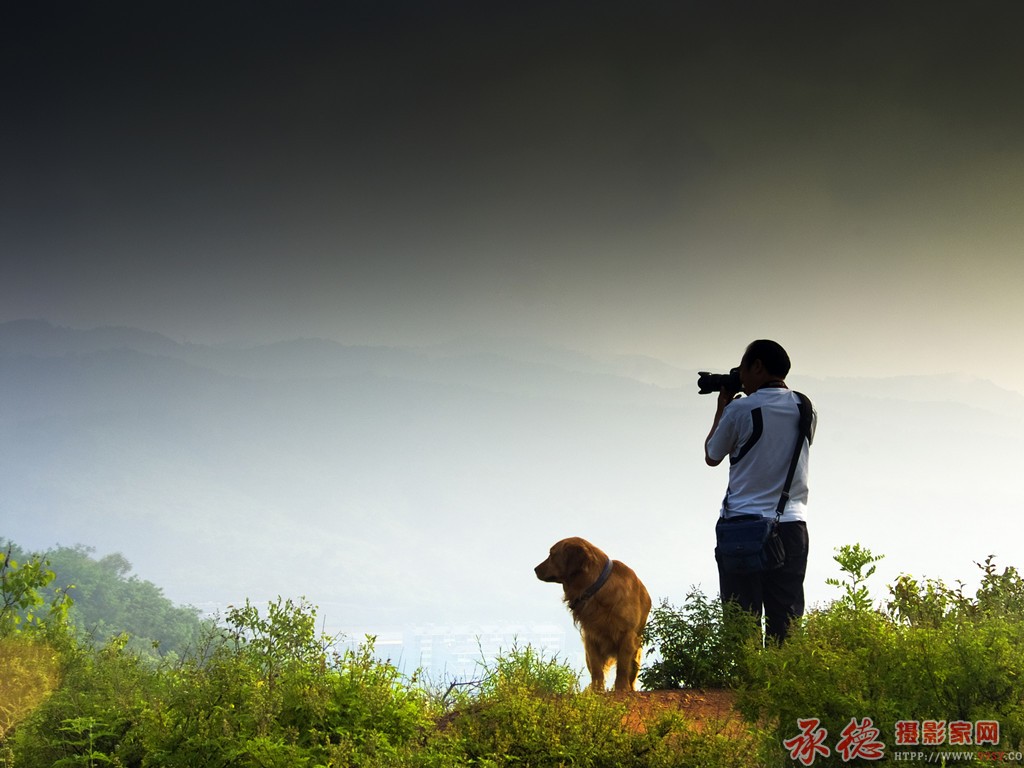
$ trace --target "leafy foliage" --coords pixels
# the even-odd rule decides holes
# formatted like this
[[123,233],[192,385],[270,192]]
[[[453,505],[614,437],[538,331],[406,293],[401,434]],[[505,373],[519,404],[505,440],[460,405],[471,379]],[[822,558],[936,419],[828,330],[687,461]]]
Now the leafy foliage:
[[496,698],[509,691],[522,691],[541,696],[572,695],[580,690],[580,682],[578,673],[556,657],[546,658],[543,652],[529,645],[521,649],[515,645],[508,652],[499,654],[490,666],[483,665],[486,674],[480,686],[483,697]]
[[321,766],[441,768],[448,766],[646,766],[736,766],[741,749],[732,738],[698,738],[678,716],[666,716],[640,732],[629,724],[623,698],[581,691],[576,671],[530,647],[513,649],[488,666],[474,696],[461,697],[452,708],[443,711],[428,691],[374,656],[372,637],[354,650],[339,651],[333,639],[315,633],[315,609],[305,602],[280,599],[259,611],[250,602],[228,611],[225,625],[214,627],[187,656],[155,666],[132,651],[123,635],[99,649],[85,643],[67,650],[61,661],[62,684],[8,736],[0,749],[19,768],[42,766]]
[[37,611],[46,604],[42,590],[56,578],[46,561],[37,555],[18,561],[14,544],[8,544],[6,550],[0,553],[0,680],[0,743],[11,729],[44,701],[59,682],[59,653],[67,634],[67,613],[70,601],[65,592],[56,594],[43,614]]
[[177,606],[164,596],[161,589],[150,582],[131,574],[132,566],[121,554],[115,553],[96,559],[93,549],[79,545],[74,547],[57,547],[48,551],[45,556],[56,576],[55,585],[70,585],[74,602],[70,612],[70,619],[81,635],[101,645],[123,633],[128,634],[130,647],[138,653],[153,656],[184,653],[202,635],[203,625],[195,608]]
[[870,593],[865,583],[876,571],[876,563],[884,559],[884,555],[874,555],[867,549],[858,544],[841,546],[833,559],[839,564],[842,571],[848,575],[846,582],[832,577],[825,580],[827,584],[842,588],[844,593],[840,600],[843,605],[855,610],[867,610],[871,608]]
[[0,639],[0,730],[0,742],[9,730],[29,713],[41,704],[58,683],[59,660],[53,647],[37,638],[11,634]]
[[973,595],[960,583],[953,589],[942,582],[902,576],[889,588],[889,601],[876,605],[867,586],[881,557],[856,544],[839,548],[835,557],[841,576],[827,581],[841,590],[840,598],[796,621],[788,639],[780,646],[743,642],[744,629],[730,638],[731,617],[722,614],[720,604],[692,590],[682,610],[664,603],[652,615],[647,640],[661,656],[640,673],[646,687],[730,685],[738,689],[740,707],[749,721],[768,725],[776,731],[771,746],[780,761],[782,739],[795,733],[797,719],[818,718],[829,732],[839,734],[852,718],[869,717],[893,739],[896,723],[902,720],[974,721],[995,719],[1000,725],[1003,749],[1024,748],[1024,580],[1015,568],[998,569],[991,556],[981,565],[981,583]]
[[50,567],[49,561],[38,555],[26,555],[12,543],[0,544],[4,551],[0,551],[0,637],[6,637],[20,630],[48,628],[59,634],[64,630],[71,601],[67,595],[67,588],[53,591],[46,615],[37,614],[37,609],[46,604],[44,589],[56,579],[56,575]]
[[681,609],[664,601],[652,612],[645,631],[645,645],[649,646],[649,653],[657,653],[659,657],[641,670],[639,680],[646,689],[726,687],[734,683],[740,670],[740,662],[748,644],[757,632],[752,617],[741,612],[734,603],[723,606],[719,599],[711,600],[696,588],[691,588]]
[[12,749],[18,766],[117,764],[175,766],[213,765],[270,766],[321,765],[356,766],[401,765],[428,721],[427,695],[407,683],[393,666],[374,659],[372,641],[355,650],[336,652],[330,639],[315,634],[315,610],[304,602],[277,599],[263,614],[250,604],[228,611],[227,626],[211,629],[204,641],[183,659],[154,666],[127,648],[127,638],[122,635],[97,652],[83,645],[65,658],[64,683],[15,733]]
[[89,765],[110,761],[116,756],[125,764],[130,764],[138,753],[134,730],[149,705],[148,701],[156,692],[156,672],[136,655],[125,651],[126,637],[120,636],[101,649],[78,646],[62,652],[60,670],[61,684],[30,717],[15,729],[12,746],[17,766],[70,765]]
[[696,737],[686,722],[676,714],[667,714],[640,731],[629,726],[628,703],[624,697],[581,690],[578,675],[563,663],[529,647],[502,654],[485,670],[486,676],[477,697],[463,700],[441,720],[445,726],[430,743],[426,756],[430,765],[517,766],[607,768],[650,768],[699,765],[713,768],[739,765],[749,756],[750,743],[742,740]]
[[877,560],[867,551],[844,548],[836,559],[848,575],[843,598],[805,617],[782,646],[748,656],[741,704],[747,717],[773,722],[781,733],[792,732],[798,718],[817,717],[830,732],[838,733],[851,717],[870,717],[883,728],[893,729],[899,720],[998,720],[1005,748],[1020,749],[1024,744],[1024,583],[1013,568],[998,573],[991,557],[985,563],[980,587],[973,596],[935,581],[919,582],[904,575],[890,589],[891,599],[885,607],[874,609],[867,595],[862,567]]
[[[652,615],[647,641],[661,656],[643,672],[646,687],[733,684],[749,726],[726,733],[698,732],[676,712],[648,720],[638,729],[627,697],[581,690],[578,673],[532,647],[514,647],[483,667],[479,683],[454,699],[438,696],[375,655],[373,637],[347,651],[317,631],[316,609],[304,600],[279,599],[262,608],[247,602],[228,610],[223,622],[210,623],[184,653],[155,658],[139,653],[128,634],[116,634],[100,646],[86,641],[67,623],[68,596],[46,591],[56,578],[41,557],[5,556],[0,584],[0,765],[33,768],[44,766],[344,766],[354,768],[489,766],[677,767],[787,764],[781,739],[793,735],[797,718],[815,717],[836,734],[853,718],[870,717],[883,729],[905,719],[998,720],[1004,749],[1024,748],[1024,580],[1014,568],[997,569],[992,556],[985,561],[977,591],[902,575],[890,589],[887,603],[874,606],[867,585],[879,557],[856,545],[838,551],[840,598],[797,621],[784,645],[761,647],[751,617],[723,612],[720,604],[691,589],[681,610],[664,601]],[[123,577],[125,564],[112,561],[105,567]]]

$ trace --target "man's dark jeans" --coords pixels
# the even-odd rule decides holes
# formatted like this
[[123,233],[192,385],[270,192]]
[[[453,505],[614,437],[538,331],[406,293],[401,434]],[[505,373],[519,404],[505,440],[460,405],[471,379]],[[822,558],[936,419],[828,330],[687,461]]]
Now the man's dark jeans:
[[782,566],[776,569],[756,574],[726,574],[719,569],[721,597],[724,603],[732,601],[759,619],[764,612],[767,636],[779,644],[786,638],[792,618],[802,617],[804,610],[804,594],[803,585],[807,564],[809,541],[805,522],[780,523],[779,532],[787,555]]

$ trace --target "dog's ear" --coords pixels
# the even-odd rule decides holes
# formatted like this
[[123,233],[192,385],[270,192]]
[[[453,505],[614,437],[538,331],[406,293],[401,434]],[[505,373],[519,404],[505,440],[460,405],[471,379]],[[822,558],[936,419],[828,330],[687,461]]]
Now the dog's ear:
[[566,545],[563,551],[564,576],[567,579],[583,570],[588,560],[588,553],[585,547],[579,544],[573,543]]

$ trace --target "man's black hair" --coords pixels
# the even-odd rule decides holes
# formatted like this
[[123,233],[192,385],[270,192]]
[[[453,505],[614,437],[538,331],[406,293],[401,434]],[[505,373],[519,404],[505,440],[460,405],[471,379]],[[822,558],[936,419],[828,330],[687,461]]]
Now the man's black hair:
[[790,370],[791,364],[789,356],[783,347],[775,341],[761,339],[753,341],[747,348],[740,364],[747,366],[760,359],[765,369],[771,374],[785,379]]

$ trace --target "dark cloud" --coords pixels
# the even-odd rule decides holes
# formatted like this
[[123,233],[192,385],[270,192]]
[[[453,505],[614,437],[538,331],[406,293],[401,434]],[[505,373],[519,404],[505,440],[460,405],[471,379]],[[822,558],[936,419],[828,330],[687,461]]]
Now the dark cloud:
[[[25,4],[4,25],[6,105],[0,205],[5,248],[22,260],[3,296],[5,312],[83,324],[116,319],[174,333],[228,335],[244,328],[330,335],[338,325],[363,334],[386,328],[396,336],[433,327],[435,336],[484,325],[648,338],[701,315],[695,307],[751,297],[765,280],[746,280],[759,259],[775,264],[768,282],[820,295],[852,273],[864,291],[895,258],[942,248],[947,266],[969,252],[1000,263],[1018,234],[1024,104],[1017,82],[1024,55],[1016,39],[1024,9],[1017,3],[483,3],[343,2],[339,3]],[[745,283],[721,293],[721,276]]]

